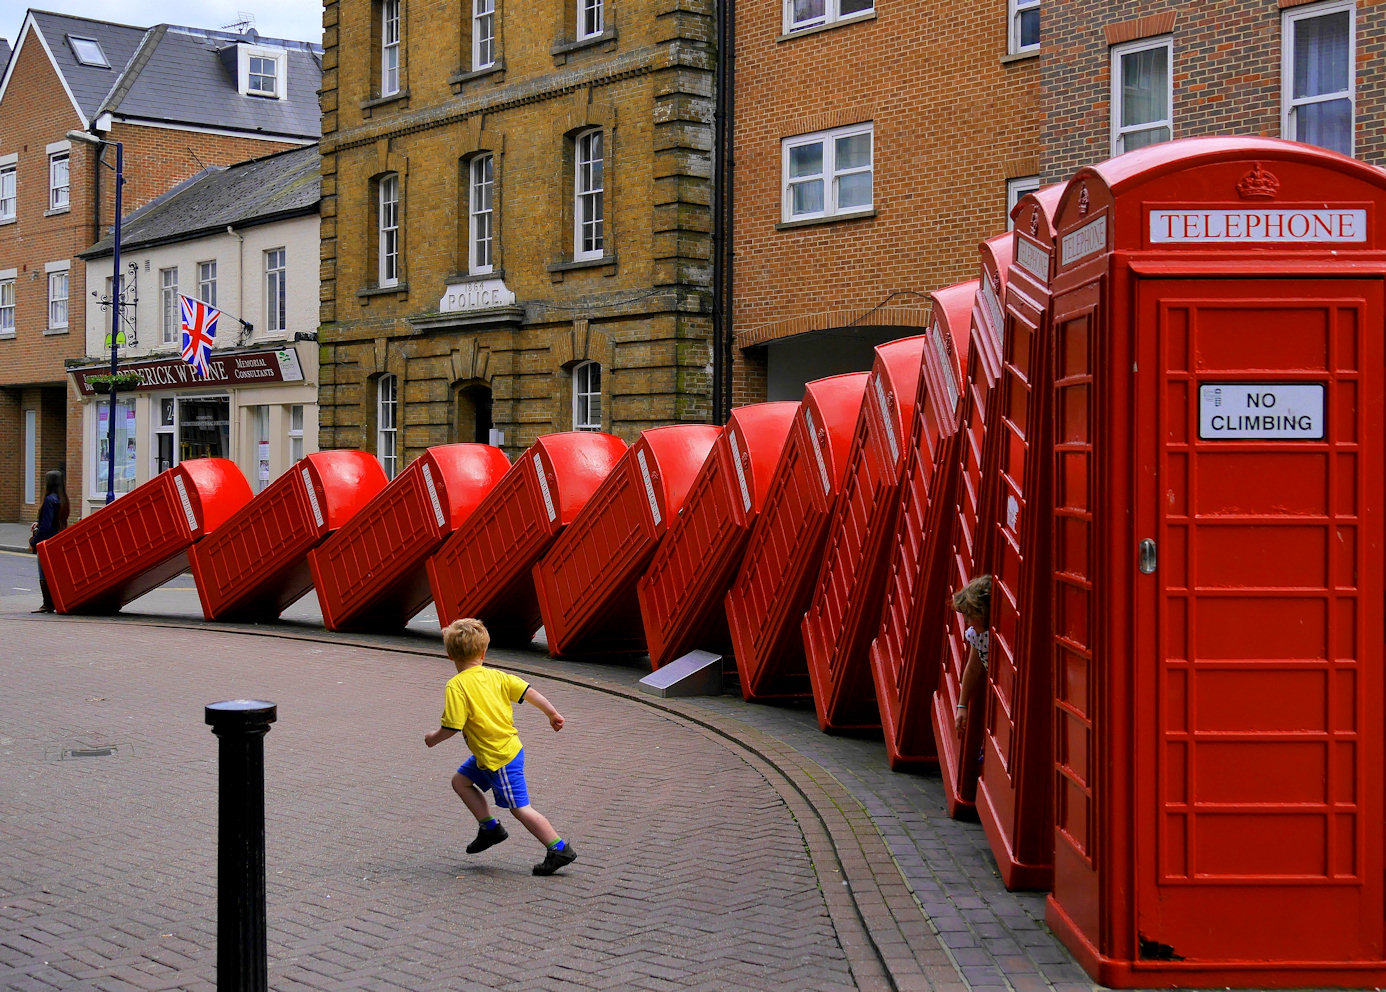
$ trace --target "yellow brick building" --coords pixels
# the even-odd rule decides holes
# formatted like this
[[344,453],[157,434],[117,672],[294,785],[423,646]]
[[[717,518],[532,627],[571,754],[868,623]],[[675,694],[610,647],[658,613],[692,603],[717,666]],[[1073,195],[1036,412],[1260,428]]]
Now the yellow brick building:
[[430,446],[454,441],[493,440],[514,456],[541,434],[581,427],[607,430],[629,439],[657,423],[710,420],[710,211],[713,53],[712,0],[469,0],[464,4],[395,0],[345,3],[328,0],[324,24],[320,445],[375,451],[392,472]]

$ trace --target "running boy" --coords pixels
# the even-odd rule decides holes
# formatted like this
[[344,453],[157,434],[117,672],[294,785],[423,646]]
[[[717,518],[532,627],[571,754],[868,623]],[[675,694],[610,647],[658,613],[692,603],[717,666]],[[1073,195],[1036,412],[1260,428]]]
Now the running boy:
[[452,788],[479,823],[478,834],[465,850],[475,855],[507,839],[508,831],[491,813],[484,793],[492,789],[497,807],[507,808],[524,827],[548,849],[543,861],[533,867],[534,875],[551,875],[577,858],[573,848],[560,837],[545,817],[530,806],[524,771],[524,752],[513,722],[512,703],[528,701],[546,715],[554,732],[561,731],[565,721],[551,703],[519,677],[483,666],[490,638],[482,621],[470,618],[456,620],[443,631],[444,646],[457,671],[445,687],[445,705],[439,728],[425,734],[425,744],[431,748],[461,731],[472,755],[453,775]]
[[970,646],[966,663],[960,679],[959,698],[955,718],[956,733],[960,741],[965,739],[970,704],[976,701],[987,672],[989,649],[989,617],[992,576],[982,575],[974,578],[954,594],[952,602],[955,610],[961,614],[966,625],[965,638]]

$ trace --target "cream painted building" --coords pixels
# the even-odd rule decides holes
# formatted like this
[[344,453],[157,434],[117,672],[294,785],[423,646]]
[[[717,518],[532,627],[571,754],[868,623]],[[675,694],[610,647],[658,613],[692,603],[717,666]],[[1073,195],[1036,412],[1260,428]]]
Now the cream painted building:
[[[235,461],[256,493],[305,455],[317,450],[319,194],[318,152],[314,146],[207,171],[124,219],[120,266],[124,280],[117,371],[133,375],[116,393],[114,490],[117,497],[185,458],[222,457]],[[92,293],[85,301],[86,358],[68,368],[83,407],[84,493],[72,498],[83,514],[105,504],[108,490],[111,397],[102,379],[110,374],[112,254],[109,237],[81,256]],[[220,310],[207,378],[199,378],[181,356],[181,295],[203,301]]]

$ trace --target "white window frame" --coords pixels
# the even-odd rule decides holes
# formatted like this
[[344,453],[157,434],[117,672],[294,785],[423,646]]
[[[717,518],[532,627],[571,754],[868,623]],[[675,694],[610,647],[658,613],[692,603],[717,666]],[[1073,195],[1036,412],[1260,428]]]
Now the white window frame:
[[1038,191],[1041,187],[1040,177],[1036,175],[1019,177],[1006,180],[1007,203],[1006,208],[1006,229],[1009,230],[1013,228],[1012,212],[1021,199],[1026,195]]
[[0,156],[0,223],[9,223],[17,220],[17,152],[4,156]]
[[64,149],[50,152],[48,157],[49,173],[49,212],[61,212],[70,209],[70,151]]
[[1022,34],[1021,27],[1023,15],[1032,11],[1041,11],[1041,0],[1008,0],[1008,53],[1013,54],[1019,54],[1039,51],[1040,45],[1039,41],[1027,45],[1022,43]]
[[[1356,64],[1356,30],[1357,8],[1355,0],[1333,0],[1333,2],[1292,7],[1282,11],[1282,123],[1282,135],[1288,139],[1304,141],[1296,135],[1295,112],[1299,107],[1314,103],[1348,99],[1350,113],[1349,147],[1345,154],[1350,156],[1355,154],[1356,111],[1355,90]],[[1294,78],[1294,34],[1299,22],[1335,14],[1342,12],[1349,13],[1347,66],[1349,70],[1346,90],[1296,100],[1293,94]]]
[[[600,127],[580,132],[574,139],[574,166],[573,209],[574,229],[573,260],[601,259],[605,253],[605,177],[607,173],[604,132]],[[594,179],[595,165],[600,170],[601,180]],[[592,151],[595,143],[596,153]]]
[[377,283],[379,287],[393,287],[398,285],[400,253],[399,180],[398,173],[390,173],[380,177],[377,184],[378,260]]
[[287,436],[289,444],[289,462],[291,466],[304,458],[304,439],[305,409],[303,404],[289,404]]
[[472,158],[468,165],[469,210],[468,244],[469,274],[485,274],[493,272],[494,260],[494,156],[490,153],[483,153]]
[[31,506],[37,502],[36,482],[38,450],[37,409],[24,409],[23,469],[24,503]]
[[4,270],[0,270],[0,338],[13,338],[16,333],[16,308],[15,303],[18,271],[14,268]]
[[179,275],[177,266],[159,269],[161,328],[161,340],[163,344],[178,344],[180,339],[182,317],[179,296]]
[[[1166,127],[1169,132],[1169,141],[1175,137],[1173,122],[1173,92],[1174,56],[1172,36],[1163,36],[1142,39],[1112,46],[1110,50],[1110,75],[1111,79],[1110,100],[1111,111],[1110,126],[1110,142],[1111,154],[1115,156],[1123,153],[1126,135]],[[1162,47],[1166,52],[1167,63],[1165,100],[1166,116],[1157,120],[1131,127],[1123,130],[1120,122],[1123,100],[1121,62],[1123,57]]]
[[496,63],[495,40],[495,0],[473,0],[472,37],[472,70],[477,71],[492,67]]
[[46,333],[66,333],[69,327],[71,290],[70,279],[70,262],[65,261],[45,263],[45,272],[47,279],[48,318]]
[[575,38],[579,41],[601,37],[605,30],[605,0],[577,0],[575,13],[576,17],[575,32]]
[[[782,221],[786,222],[854,216],[874,209],[874,121],[782,139]],[[791,150],[813,144],[822,144],[822,171],[815,174],[823,185],[823,208],[818,211],[793,212],[792,186],[814,180],[813,176],[790,177]],[[865,134],[871,138],[871,161],[867,167],[837,170],[835,163],[837,139]],[[844,175],[858,174],[868,172],[872,177],[872,198],[867,204],[845,208],[838,208],[838,179]]]
[[[264,99],[287,100],[287,53],[284,49],[257,45],[241,44],[237,46],[237,85],[239,94]],[[266,90],[261,87],[252,88],[252,78],[263,80],[271,77],[263,71],[264,65],[260,66],[261,72],[251,74],[252,58],[273,62],[273,91]]]
[[266,331],[281,332],[287,330],[287,254],[285,246],[264,250],[266,321]]
[[863,9],[843,12],[843,0],[821,0],[822,12],[801,17],[796,7],[796,0],[784,0],[782,11],[782,30],[785,35],[841,23],[848,23],[873,16],[875,12],[874,1],[868,3]]
[[67,35],[67,40],[74,56],[81,65],[93,67],[110,68],[110,65],[99,42],[95,39],[81,36]]
[[398,378],[393,374],[386,373],[380,376],[377,382],[376,399],[377,403],[376,416],[376,454],[384,469],[387,479],[394,479],[398,471]]
[[402,63],[401,28],[402,6],[401,0],[381,0],[380,97],[387,97],[399,93]]
[[[602,427],[601,396],[601,365],[594,361],[584,361],[575,366],[572,371],[572,430],[600,431]],[[595,407],[596,417],[591,416]]]
[[196,263],[198,294],[198,299],[212,307],[217,307],[217,261],[213,259]]

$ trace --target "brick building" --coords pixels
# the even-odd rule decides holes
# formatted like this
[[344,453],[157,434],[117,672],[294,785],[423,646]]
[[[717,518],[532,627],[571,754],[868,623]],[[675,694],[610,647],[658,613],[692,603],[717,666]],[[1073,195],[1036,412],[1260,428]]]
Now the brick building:
[[[83,470],[81,408],[66,376],[65,363],[85,354],[81,315],[91,291],[75,255],[96,242],[114,215],[114,141],[124,145],[124,210],[129,212],[209,165],[226,164],[314,142],[320,130],[316,96],[321,74],[319,48],[304,43],[162,25],[148,29],[30,10],[26,15],[0,82],[0,437],[9,443],[0,444],[0,520],[30,519],[36,513],[44,471],[65,466],[74,508],[92,487]],[[102,140],[96,146],[68,139],[69,130],[84,131]]]
[[731,398],[734,405],[765,399],[799,399],[805,381],[839,372],[870,368],[874,344],[924,330],[929,315],[924,293],[977,275],[977,242],[1007,229],[1009,204],[1039,183],[1039,0],[920,5],[874,0],[785,0],[736,7],[734,63],[723,71],[731,94],[735,161],[729,200],[735,261],[730,266]]
[[652,424],[709,420],[710,142],[712,3],[662,0],[551,0],[523,4],[478,0],[461,8],[404,0],[351,4],[329,0],[324,10],[321,445],[375,451],[391,474],[430,445],[492,439],[514,455],[543,433],[576,428],[604,429],[629,438]]
[[1250,134],[1295,139],[1337,150],[1378,165],[1386,165],[1386,77],[1377,61],[1386,47],[1386,4],[1371,0],[1220,0],[1203,3],[1163,0],[1045,0],[1041,68],[1042,106],[1046,119],[1040,169],[1047,182],[1065,179],[1080,167],[1156,141],[1219,134]]

